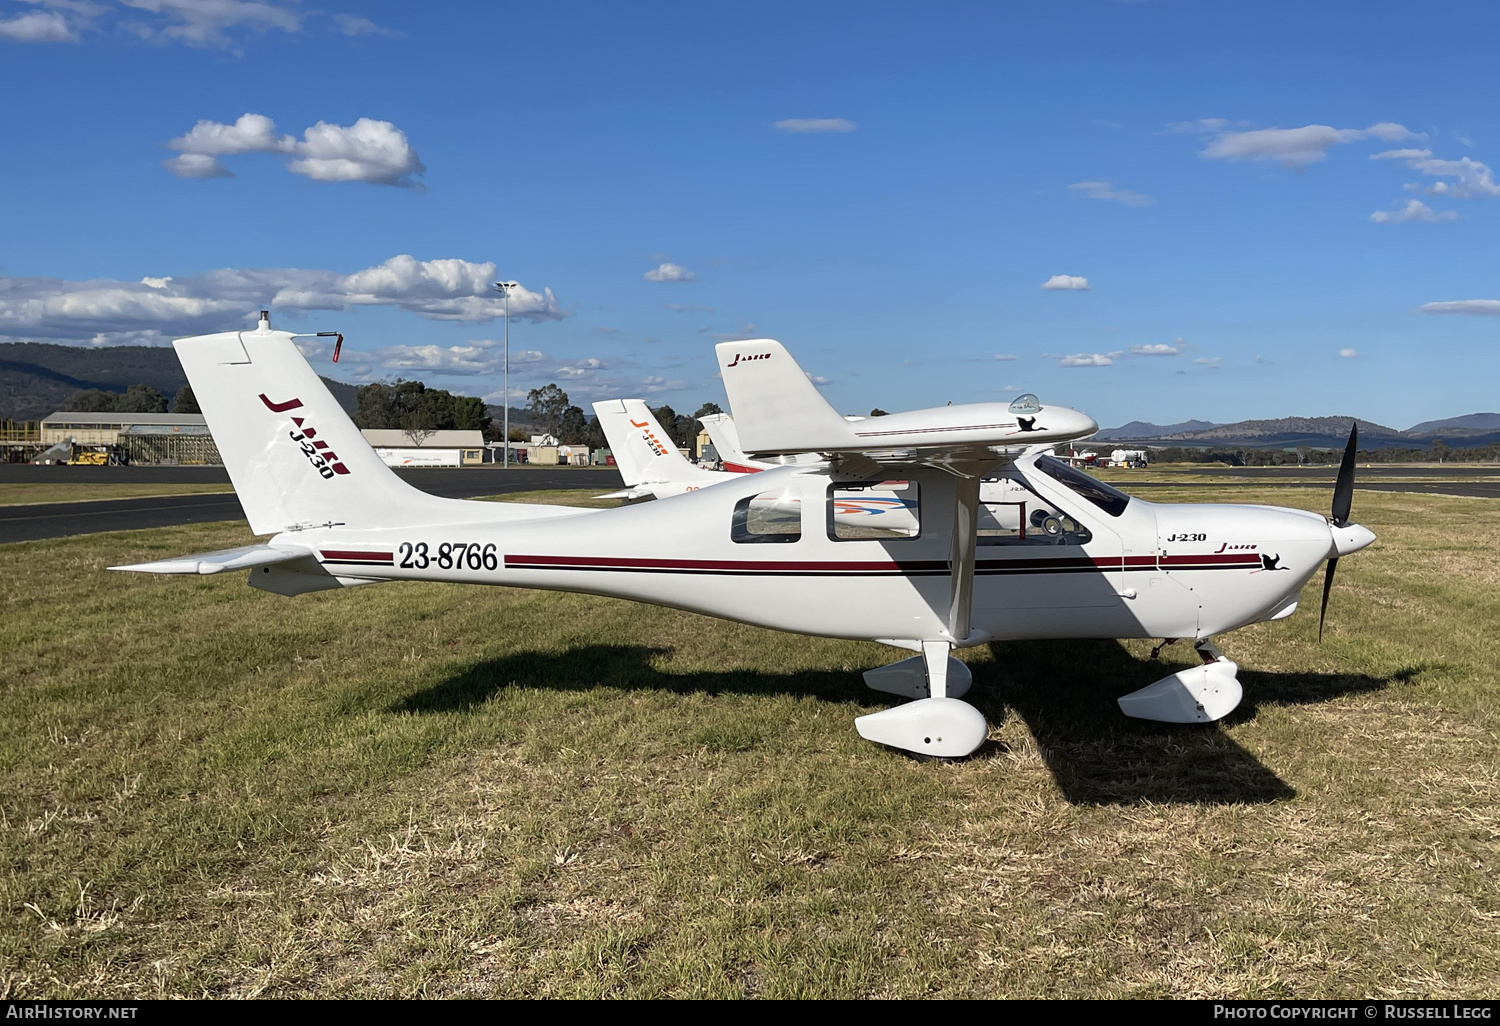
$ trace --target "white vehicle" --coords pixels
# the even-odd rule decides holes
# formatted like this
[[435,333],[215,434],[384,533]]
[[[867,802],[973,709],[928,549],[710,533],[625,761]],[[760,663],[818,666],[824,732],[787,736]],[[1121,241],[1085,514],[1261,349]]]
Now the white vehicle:
[[1148,453],[1144,450],[1136,450],[1116,449],[1111,452],[1108,464],[1113,467],[1143,468],[1148,466]]
[[[584,592],[653,602],[785,631],[883,642],[917,654],[863,675],[870,686],[909,701],[855,720],[861,736],[913,752],[954,758],[975,751],[988,735],[983,714],[961,699],[972,679],[952,650],[999,640],[1041,638],[1191,638],[1205,661],[1118,700],[1128,715],[1174,722],[1212,721],[1230,712],[1242,697],[1235,664],[1217,654],[1211,636],[1292,613],[1302,586],[1326,559],[1324,610],[1336,559],[1371,544],[1373,533],[1347,521],[1353,484],[1353,436],[1336,486],[1333,517],[1273,507],[1210,504],[1158,505],[1130,497],[1030,448],[1088,435],[1097,425],[1079,412],[1029,401],[934,408],[850,423],[829,407],[779,342],[756,340],[722,343],[716,354],[743,443],[757,454],[821,453],[819,464],[777,467],[659,501],[603,510],[443,499],[411,488],[380,461],[284,332],[262,317],[258,330],[205,335],[173,343],[254,531],[268,540],[248,547],[112,568],[150,573],[205,574],[247,569],[252,586],[286,595],[402,580],[448,581]],[[920,530],[912,536],[877,536],[844,526],[833,513],[839,501],[894,479],[906,481]],[[1006,501],[988,535],[980,535],[979,481],[985,475],[1005,481]]]

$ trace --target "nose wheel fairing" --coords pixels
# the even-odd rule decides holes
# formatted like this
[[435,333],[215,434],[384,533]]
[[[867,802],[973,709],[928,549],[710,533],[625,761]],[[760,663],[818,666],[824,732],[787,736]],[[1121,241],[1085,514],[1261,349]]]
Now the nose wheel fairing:
[[1129,717],[1171,723],[1204,723],[1219,720],[1234,710],[1242,700],[1243,690],[1237,678],[1238,665],[1227,659],[1210,640],[1204,639],[1195,643],[1195,649],[1203,661],[1201,665],[1174,673],[1146,687],[1117,699],[1122,712]]

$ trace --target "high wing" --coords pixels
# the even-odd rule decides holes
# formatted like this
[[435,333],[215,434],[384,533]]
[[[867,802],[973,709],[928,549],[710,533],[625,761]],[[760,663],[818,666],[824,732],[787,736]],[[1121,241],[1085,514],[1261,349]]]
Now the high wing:
[[819,452],[827,455],[853,474],[873,473],[877,465],[921,465],[951,467],[1004,463],[1031,445],[1085,437],[1098,431],[1097,424],[1086,415],[1064,407],[1041,405],[1032,395],[1023,395],[1009,404],[989,403],[928,408],[876,418],[843,418],[828,404],[801,368],[778,341],[765,339],[721,343],[716,347],[721,373],[744,451],[756,456]]

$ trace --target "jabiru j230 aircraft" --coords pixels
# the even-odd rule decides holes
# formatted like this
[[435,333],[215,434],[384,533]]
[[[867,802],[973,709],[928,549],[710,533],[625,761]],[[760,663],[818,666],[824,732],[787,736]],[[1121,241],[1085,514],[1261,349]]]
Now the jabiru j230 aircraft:
[[[745,450],[763,456],[817,454],[817,462],[781,466],[654,502],[602,510],[442,499],[408,486],[381,462],[297,350],[292,333],[272,330],[264,314],[257,329],[180,339],[174,344],[254,533],[268,540],[249,547],[115,568],[149,573],[206,574],[248,569],[251,585],[286,596],[405,579],[586,592],[656,603],[785,631],[883,642],[916,655],[864,673],[867,685],[909,700],[855,721],[862,737],[908,751],[940,757],[966,756],[983,744],[989,730],[981,712],[962,700],[972,677],[951,651],[997,640],[1057,638],[1180,638],[1193,640],[1205,661],[1118,700],[1126,714],[1171,722],[1209,721],[1227,715],[1242,697],[1235,664],[1220,656],[1209,638],[1248,624],[1289,615],[1303,585],[1326,559],[1324,609],[1335,559],[1367,546],[1375,536],[1347,519],[1353,484],[1353,437],[1336,486],[1333,517],[1265,506],[1143,503],[1034,450],[1035,444],[1088,436],[1097,427],[1086,415],[1024,396],[1012,403],[950,406],[850,422],[832,410],[780,343],[765,339],[719,344],[718,363]],[[915,528],[884,532],[843,524],[832,514],[841,499],[897,484],[914,500]],[[980,482],[1004,481],[1004,499],[987,504],[986,534],[981,535]]]

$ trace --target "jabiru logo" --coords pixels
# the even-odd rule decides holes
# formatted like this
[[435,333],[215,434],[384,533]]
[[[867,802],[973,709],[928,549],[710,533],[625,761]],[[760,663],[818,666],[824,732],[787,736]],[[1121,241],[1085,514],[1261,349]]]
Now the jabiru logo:
[[642,430],[643,437],[656,456],[664,456],[666,451],[664,446],[649,427],[649,422],[637,422],[630,420],[631,425]]
[[[324,479],[330,479],[337,475],[347,475],[351,473],[331,449],[326,441],[317,438],[317,429],[305,425],[305,417],[291,416],[295,428],[289,432],[289,437],[298,444],[305,457]],[[274,413],[283,413],[304,407],[302,401],[298,398],[278,403],[271,400],[263,393],[258,396],[265,406]]]
[[727,365],[726,369],[735,367],[742,362],[747,362],[757,360],[762,360],[771,358],[771,353],[748,355],[737,353],[733,362]]

